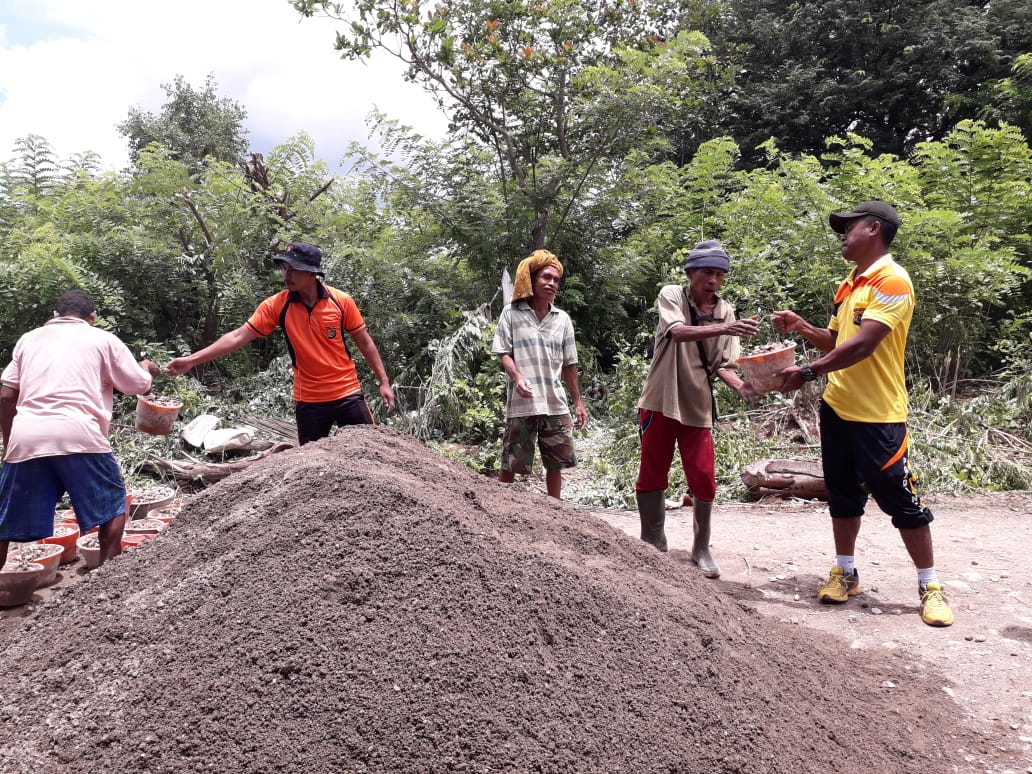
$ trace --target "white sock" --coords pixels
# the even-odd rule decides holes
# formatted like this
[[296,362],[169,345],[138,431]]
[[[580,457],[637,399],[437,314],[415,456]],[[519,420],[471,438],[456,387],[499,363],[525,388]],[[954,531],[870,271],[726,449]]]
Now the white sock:
[[855,569],[854,556],[836,555],[836,565],[842,567],[845,575],[847,575],[852,573]]
[[917,572],[918,574],[919,586],[923,587],[932,582],[937,582],[936,570],[934,566],[924,569],[918,568]]

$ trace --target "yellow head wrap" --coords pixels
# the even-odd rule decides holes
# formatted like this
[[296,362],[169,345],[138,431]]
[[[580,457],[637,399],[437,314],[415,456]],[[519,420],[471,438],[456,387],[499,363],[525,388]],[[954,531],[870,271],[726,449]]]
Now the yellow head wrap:
[[554,266],[562,277],[564,271],[563,266],[553,253],[543,249],[535,251],[529,256],[521,261],[517,268],[514,283],[514,289],[510,302],[515,303],[516,301],[532,297],[533,293],[532,282],[532,275],[546,266]]

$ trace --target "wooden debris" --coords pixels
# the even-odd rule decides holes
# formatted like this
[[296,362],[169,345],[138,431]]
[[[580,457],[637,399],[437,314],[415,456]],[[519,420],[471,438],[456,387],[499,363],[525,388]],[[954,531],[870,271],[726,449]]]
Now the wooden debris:
[[813,460],[771,459],[757,461],[744,467],[740,473],[742,480],[749,489],[750,496],[755,499],[771,497],[827,500],[827,492],[824,482],[821,462]]
[[248,467],[259,460],[278,452],[295,447],[294,443],[278,442],[256,455],[223,463],[212,463],[194,459],[186,461],[164,459],[154,455],[150,455],[145,465],[151,467],[157,471],[170,474],[177,481],[211,484]]
[[239,420],[246,424],[265,431],[280,438],[284,441],[296,444],[297,440],[297,430],[296,423],[292,421],[270,417],[247,416]]

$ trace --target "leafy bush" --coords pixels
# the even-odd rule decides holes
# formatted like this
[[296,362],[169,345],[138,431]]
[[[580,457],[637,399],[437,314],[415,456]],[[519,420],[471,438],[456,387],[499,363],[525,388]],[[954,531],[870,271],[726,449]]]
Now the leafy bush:
[[919,475],[923,491],[932,492],[1032,489],[1032,437],[1029,430],[1032,414],[1026,378],[995,384],[973,396],[958,398],[936,394],[926,381],[911,388],[911,417],[908,424],[914,450],[914,466]]
[[478,312],[465,312],[463,323],[450,336],[429,342],[429,350],[434,353],[433,366],[412,425],[414,434],[423,439],[451,438],[459,443],[474,444],[500,439],[505,424],[505,375],[496,356],[490,352],[496,326]]

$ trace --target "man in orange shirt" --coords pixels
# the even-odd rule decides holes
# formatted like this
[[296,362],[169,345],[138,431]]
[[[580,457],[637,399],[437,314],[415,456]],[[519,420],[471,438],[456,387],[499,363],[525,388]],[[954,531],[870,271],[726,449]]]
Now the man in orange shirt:
[[236,351],[257,338],[267,336],[278,327],[283,329],[291,357],[294,376],[293,396],[300,445],[328,436],[334,425],[372,424],[373,420],[361,389],[356,367],[344,340],[345,332],[354,341],[378,382],[380,395],[389,410],[393,410],[395,398],[376,345],[368,333],[360,312],[350,295],[322,283],[321,252],[316,246],[300,242],[288,244],[284,254],[273,259],[283,267],[286,289],[262,302],[245,324],[221,337],[212,344],[190,355],[174,359],[167,364],[166,371],[175,377],[202,364]]
[[820,404],[820,428],[823,468],[837,560],[827,580],[817,593],[822,603],[842,603],[862,592],[854,562],[855,546],[869,494],[892,521],[917,569],[922,621],[932,626],[950,626],[955,618],[936,575],[930,526],[933,515],[918,496],[909,463],[908,400],[904,371],[905,345],[916,302],[909,273],[894,260],[888,249],[901,223],[894,207],[882,201],[867,201],[846,212],[829,215],[830,228],[840,235],[842,256],[856,265],[835,293],[835,314],[827,328],[818,328],[790,310],[775,311],[772,326],[780,333],[798,332],[824,354],[803,367],[792,366],[783,371],[782,392],[788,394],[825,373],[828,381]]

